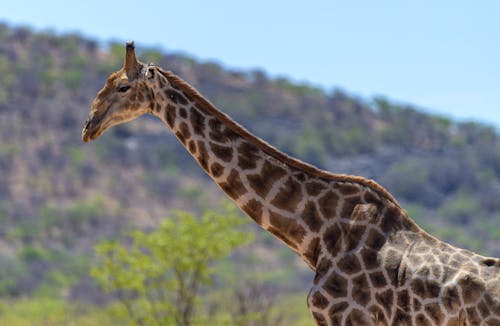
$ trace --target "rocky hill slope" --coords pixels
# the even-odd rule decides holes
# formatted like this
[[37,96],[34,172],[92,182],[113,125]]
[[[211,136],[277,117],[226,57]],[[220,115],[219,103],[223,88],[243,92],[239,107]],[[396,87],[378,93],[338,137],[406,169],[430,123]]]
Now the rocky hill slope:
[[[216,207],[223,194],[208,179],[159,121],[147,117],[114,129],[96,142],[85,145],[81,143],[80,132],[91,101],[109,73],[122,67],[123,44],[105,44],[77,35],[59,35],[0,25],[0,265],[0,296],[59,290],[75,298],[84,298],[88,283],[87,268],[92,259],[92,248],[101,238],[118,238],[131,228],[151,228],[173,208],[199,211],[206,207]],[[200,90],[208,99],[256,134],[289,154],[333,172],[356,174],[375,179],[389,190],[424,228],[442,239],[487,255],[500,255],[500,136],[491,126],[470,122],[457,122],[382,98],[360,99],[338,90],[332,92],[278,78],[271,78],[261,71],[230,71],[214,62],[199,62],[187,56],[138,46],[142,61],[151,61],[173,71]],[[280,255],[282,245],[263,234],[263,245],[250,246],[247,250],[278,256],[283,264],[293,265],[293,254]],[[304,271],[292,269],[296,279],[307,277]]]

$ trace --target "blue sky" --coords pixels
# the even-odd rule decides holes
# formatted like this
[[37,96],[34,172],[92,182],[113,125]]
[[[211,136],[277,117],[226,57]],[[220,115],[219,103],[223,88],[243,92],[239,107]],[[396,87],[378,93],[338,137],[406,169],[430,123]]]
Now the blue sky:
[[138,45],[157,46],[164,49],[184,52],[203,60],[216,60],[227,67],[244,69],[257,68],[263,69],[273,76],[283,75],[298,81],[306,81],[327,89],[340,88],[369,100],[373,95],[382,95],[397,101],[414,104],[429,111],[443,113],[452,117],[468,118],[500,125],[500,1],[431,0],[411,1],[346,1],[272,1],[268,0],[240,1],[194,1],[190,0],[166,1],[46,1],[5,1],[0,11],[0,20],[15,25],[26,24],[38,29],[51,29],[59,32],[74,31],[101,40],[123,40],[134,39]]

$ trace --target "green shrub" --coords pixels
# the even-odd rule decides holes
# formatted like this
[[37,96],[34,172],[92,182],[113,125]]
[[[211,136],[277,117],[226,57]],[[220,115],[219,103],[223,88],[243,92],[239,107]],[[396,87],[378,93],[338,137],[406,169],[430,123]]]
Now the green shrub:
[[404,208],[407,212],[410,217],[418,223],[422,220],[425,213],[425,207],[422,206],[417,204],[406,204],[408,205],[404,205]]
[[61,72],[60,79],[65,86],[66,87],[71,91],[75,91],[79,89],[81,87],[83,79],[83,75],[82,71],[78,69],[70,68],[71,69],[66,69]]
[[14,296],[19,294],[19,284],[27,275],[27,265],[23,261],[13,258],[1,255],[0,258],[0,296],[4,297],[7,296]]
[[70,325],[75,326],[114,325],[118,326],[129,325],[126,320],[117,316],[114,312],[114,306],[102,307],[86,304],[70,303],[66,300],[43,297],[34,297],[15,300],[4,300],[0,301],[0,325],[24,326],[43,325]]
[[428,169],[418,159],[409,158],[402,161],[394,163],[389,169],[383,179],[383,184],[397,197],[413,203],[416,202],[423,203],[427,205],[431,205],[435,203],[437,199],[433,192],[428,176],[429,174]]
[[176,212],[173,217],[163,221],[158,230],[150,233],[137,231],[132,234],[132,243],[130,247],[115,242],[103,241],[95,249],[100,260],[99,264],[92,268],[91,274],[105,290],[116,294],[124,308],[123,313],[136,323],[142,325],[164,325],[168,324],[189,325],[200,319],[199,296],[201,288],[209,286],[214,272],[212,265],[215,261],[227,256],[234,248],[250,241],[250,236],[234,228],[245,221],[232,210],[227,217],[207,210],[199,220],[187,212]]
[[39,261],[46,261],[48,258],[47,252],[42,248],[41,248],[37,245],[24,245],[20,251],[19,250],[18,256],[21,260],[26,262]]
[[445,201],[439,209],[438,213],[448,219],[456,223],[465,224],[469,222],[469,219],[478,217],[477,214],[480,211],[481,207],[480,201],[473,195],[463,191],[457,193]]
[[323,141],[320,136],[318,132],[312,129],[306,129],[297,137],[293,151],[300,157],[309,162],[315,165],[322,166],[325,160],[325,150],[323,145]]

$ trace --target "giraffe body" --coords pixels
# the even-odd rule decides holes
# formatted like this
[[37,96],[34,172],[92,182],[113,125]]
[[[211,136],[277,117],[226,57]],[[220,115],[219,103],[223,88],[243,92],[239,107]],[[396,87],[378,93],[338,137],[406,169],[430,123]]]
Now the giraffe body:
[[127,53],[124,68],[110,76],[95,100],[83,133],[84,141],[95,139],[110,126],[128,121],[146,113],[152,114],[164,121],[199,164],[221,189],[249,216],[264,229],[270,232],[301,256],[316,274],[306,302],[317,325],[500,325],[500,259],[481,256],[466,250],[455,248],[427,234],[412,221],[389,192],[375,182],[361,177],[329,173],[287,156],[253,135],[216,108],[188,84],[172,73],[153,65],[144,65],[135,59],[133,44],[127,44]]

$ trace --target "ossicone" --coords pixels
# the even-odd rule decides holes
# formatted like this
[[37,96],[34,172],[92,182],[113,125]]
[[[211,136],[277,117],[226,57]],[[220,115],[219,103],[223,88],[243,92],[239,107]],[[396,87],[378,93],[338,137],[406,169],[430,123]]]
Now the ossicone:
[[140,71],[140,63],[137,61],[135,53],[135,46],[133,41],[130,41],[126,42],[126,50],[124,68],[126,72],[129,79],[135,79],[138,75]]

